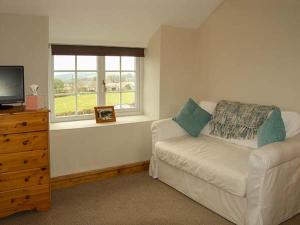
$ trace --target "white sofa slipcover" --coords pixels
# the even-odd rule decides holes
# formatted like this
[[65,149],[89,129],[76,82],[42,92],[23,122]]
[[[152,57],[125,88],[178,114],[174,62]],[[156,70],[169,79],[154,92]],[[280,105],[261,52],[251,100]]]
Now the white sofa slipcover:
[[232,144],[206,136],[201,136],[198,138],[192,138],[189,136],[180,136],[182,137],[173,138],[156,143],[156,154],[159,159],[171,165],[206,181],[232,194],[240,196],[245,196],[246,192],[247,179],[248,175],[248,165],[250,150],[245,147]]
[[201,134],[198,138],[191,137],[176,123],[170,119],[155,121],[152,125],[152,139],[153,149],[150,167],[150,175],[161,180],[177,189],[201,204],[211,209],[234,223],[244,225],[276,225],[299,213],[300,209],[300,133],[282,142],[275,143],[256,149],[229,143],[223,140]]

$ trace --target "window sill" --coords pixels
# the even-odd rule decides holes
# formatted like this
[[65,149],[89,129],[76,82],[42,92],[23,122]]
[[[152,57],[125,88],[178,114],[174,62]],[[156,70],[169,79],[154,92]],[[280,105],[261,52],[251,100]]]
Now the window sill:
[[115,126],[123,124],[127,124],[138,123],[142,122],[153,121],[153,119],[147,116],[141,115],[137,116],[116,117],[116,122],[100,123],[96,123],[95,119],[91,120],[85,120],[68,122],[50,123],[50,131],[61,130],[78,129],[83,128],[102,127],[111,126]]

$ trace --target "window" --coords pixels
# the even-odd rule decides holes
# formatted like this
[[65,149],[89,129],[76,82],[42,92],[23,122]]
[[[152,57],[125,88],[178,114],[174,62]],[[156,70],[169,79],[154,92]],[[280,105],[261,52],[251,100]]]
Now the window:
[[105,59],[105,82],[106,92],[105,101],[107,105],[114,105],[116,109],[132,109],[136,108],[136,101],[137,103],[136,94],[136,59],[137,58],[133,57],[106,56]]
[[92,56],[70,55],[53,55],[53,71],[51,75],[51,88],[52,92],[51,99],[52,121],[56,122],[63,121],[89,119],[93,118],[94,112],[94,107],[98,105],[114,105],[117,115],[139,114],[140,110],[140,68],[141,58],[132,56]]

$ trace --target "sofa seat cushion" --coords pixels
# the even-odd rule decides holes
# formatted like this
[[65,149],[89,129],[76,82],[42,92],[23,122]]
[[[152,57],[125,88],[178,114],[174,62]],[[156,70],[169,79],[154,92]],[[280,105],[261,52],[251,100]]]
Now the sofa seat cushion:
[[244,197],[246,194],[246,189],[248,173],[248,165],[251,149],[246,147],[233,144],[212,137],[201,135],[197,139],[189,136],[184,136],[161,141],[156,143],[155,148],[156,157],[165,162],[194,176],[202,179],[232,194]]

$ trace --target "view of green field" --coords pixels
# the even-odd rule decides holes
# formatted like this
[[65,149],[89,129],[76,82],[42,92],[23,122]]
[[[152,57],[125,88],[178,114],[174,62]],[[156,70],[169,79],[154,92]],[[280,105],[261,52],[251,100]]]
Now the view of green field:
[[[55,97],[55,110],[56,116],[60,116],[73,115],[75,114],[75,96],[64,96],[60,97]],[[93,113],[94,111],[94,107],[97,106],[97,100],[96,94],[84,94],[82,95],[78,95],[78,113],[80,114],[84,114]],[[106,93],[106,105],[119,105],[120,103],[120,93]],[[122,94],[122,104],[131,105],[135,103],[135,93],[133,92],[125,92],[123,93]]]

